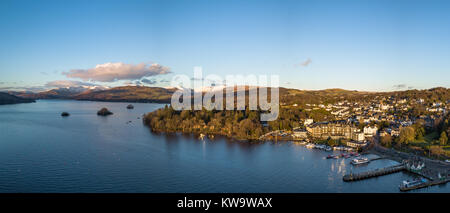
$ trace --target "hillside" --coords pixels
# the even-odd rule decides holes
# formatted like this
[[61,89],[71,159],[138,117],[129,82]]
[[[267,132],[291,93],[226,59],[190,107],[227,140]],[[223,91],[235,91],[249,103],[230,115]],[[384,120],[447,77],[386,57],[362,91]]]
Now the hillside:
[[71,98],[78,100],[102,101],[119,102],[142,102],[149,103],[147,102],[160,103],[170,103],[172,94],[176,89],[168,89],[157,87],[131,86],[124,86],[122,87],[117,87],[106,90],[96,91],[89,90],[74,96]]
[[0,105],[9,104],[26,103],[36,102],[32,99],[30,99],[18,97],[7,93],[1,92],[0,93]]
[[[284,88],[280,87],[279,92],[281,105],[291,105],[296,104],[303,107],[306,104],[333,104],[345,100],[352,102],[362,101],[363,102],[382,99],[381,97],[398,99],[407,98],[421,98],[431,102],[436,101],[441,102],[445,102],[450,99],[450,89],[440,87],[423,90],[412,90],[388,92],[372,92],[337,89],[315,90],[303,90]],[[94,89],[60,88],[38,93],[22,92],[8,92],[10,94],[24,98],[39,99],[68,99],[83,100],[100,101],[123,102],[145,102],[170,103],[172,94],[176,90],[157,87],[133,86],[123,86],[104,90]],[[249,88],[245,88],[246,99],[248,100]],[[270,96],[267,98],[270,100]]]

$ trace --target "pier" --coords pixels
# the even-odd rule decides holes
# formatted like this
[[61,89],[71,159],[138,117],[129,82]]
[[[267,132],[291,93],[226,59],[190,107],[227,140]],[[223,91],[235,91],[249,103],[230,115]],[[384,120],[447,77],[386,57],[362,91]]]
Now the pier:
[[375,157],[371,158],[368,158],[369,161],[373,161],[383,159],[385,158],[378,156]]
[[353,173],[348,174],[343,176],[343,180],[347,182],[352,181],[356,181],[380,176],[398,172],[405,170],[406,170],[406,168],[404,164],[398,164],[400,165],[388,166],[390,167],[381,168],[370,171],[353,174]]

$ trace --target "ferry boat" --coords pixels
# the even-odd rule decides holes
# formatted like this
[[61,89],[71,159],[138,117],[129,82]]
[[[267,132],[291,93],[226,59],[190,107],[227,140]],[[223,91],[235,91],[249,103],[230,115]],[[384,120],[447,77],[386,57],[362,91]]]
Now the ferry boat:
[[408,188],[417,186],[427,182],[427,180],[423,178],[418,178],[420,179],[411,180],[413,181],[406,180],[405,179],[399,187],[402,188]]
[[364,164],[369,162],[369,159],[364,157],[356,157],[358,158],[354,158],[351,162],[351,164],[355,165]]

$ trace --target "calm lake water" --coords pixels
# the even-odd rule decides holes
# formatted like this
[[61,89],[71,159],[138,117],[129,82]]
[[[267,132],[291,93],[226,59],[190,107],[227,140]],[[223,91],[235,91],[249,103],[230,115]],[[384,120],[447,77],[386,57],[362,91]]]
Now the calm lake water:
[[[342,176],[351,171],[355,172],[392,165],[397,163],[389,160],[378,160],[364,166],[355,167],[349,164],[350,159],[324,159],[330,153],[318,150],[311,150],[291,142],[269,142],[259,143],[239,142],[217,137],[213,140],[199,141],[196,136],[176,134],[169,135],[151,133],[147,127],[142,124],[141,115],[163,106],[159,104],[132,104],[136,107],[132,110],[126,109],[127,103],[114,103],[79,101],[57,101],[41,100],[36,103],[0,106],[0,192],[399,192],[398,187],[402,180],[414,178],[406,173],[398,173],[363,181],[347,183],[342,181]],[[450,186],[435,186],[430,188],[418,190],[414,192],[450,192]],[[96,116],[96,111],[102,107],[106,107],[115,114],[107,117]],[[60,117],[62,111],[70,112],[70,117]]]

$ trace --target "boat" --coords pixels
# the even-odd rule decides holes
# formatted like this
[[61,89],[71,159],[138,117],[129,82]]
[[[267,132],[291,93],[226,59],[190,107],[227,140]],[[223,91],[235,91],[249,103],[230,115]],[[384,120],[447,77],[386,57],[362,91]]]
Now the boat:
[[327,159],[337,159],[340,157],[337,155],[329,155],[328,154]]
[[420,179],[411,180],[413,181],[408,180],[404,180],[400,186],[400,188],[407,188],[414,187],[425,183],[428,181],[424,178],[418,178]]
[[332,151],[332,148],[328,146],[328,148],[327,146],[325,150],[328,151]]
[[325,150],[325,145],[315,145],[314,148],[323,150],[324,148]]
[[315,148],[315,145],[311,143],[308,143],[306,146],[306,148]]
[[351,162],[351,164],[356,165],[364,164],[369,162],[369,159],[364,157],[356,157],[358,158],[354,158]]
[[203,140],[205,136],[205,135],[201,133],[199,136],[199,139]]

